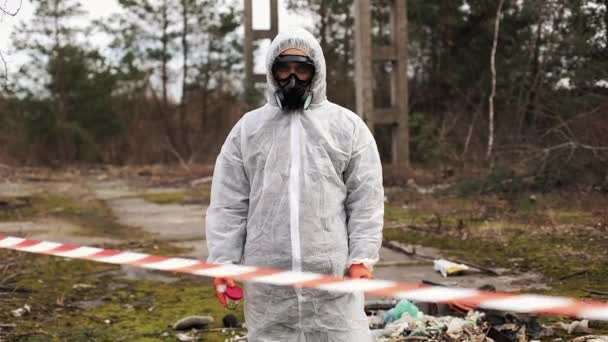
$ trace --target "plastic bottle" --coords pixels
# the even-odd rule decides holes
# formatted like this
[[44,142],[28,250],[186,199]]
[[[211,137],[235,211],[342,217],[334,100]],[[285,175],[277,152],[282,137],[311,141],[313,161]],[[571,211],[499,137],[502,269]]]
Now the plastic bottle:
[[419,318],[423,316],[423,312],[422,314],[415,304],[406,299],[403,299],[398,302],[396,306],[389,310],[385,312],[384,317],[385,323],[389,323],[397,320],[401,318],[404,313],[408,313],[411,317],[415,318]]

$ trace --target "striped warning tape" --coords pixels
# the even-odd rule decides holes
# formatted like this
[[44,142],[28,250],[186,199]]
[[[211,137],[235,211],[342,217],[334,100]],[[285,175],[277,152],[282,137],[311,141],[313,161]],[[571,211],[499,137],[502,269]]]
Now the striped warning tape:
[[597,320],[608,320],[608,303],[596,301],[582,301],[569,298],[524,294],[516,294],[500,292],[485,292],[473,289],[432,286],[383,280],[352,279],[336,277],[312,273],[259,268],[251,266],[212,264],[191,259],[159,256],[140,253],[42,241],[0,235],[0,248],[71,258],[91,260],[104,263],[132,265],[148,269],[177,272],[209,277],[231,277],[238,280],[285,286],[304,287],[339,292],[364,292],[369,295],[400,298],[424,302],[442,303],[456,301],[465,305],[487,309],[528,313],[562,315]]

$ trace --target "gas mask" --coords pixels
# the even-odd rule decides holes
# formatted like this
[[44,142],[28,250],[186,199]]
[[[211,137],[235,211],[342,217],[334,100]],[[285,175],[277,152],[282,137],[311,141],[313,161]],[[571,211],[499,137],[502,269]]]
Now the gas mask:
[[[311,86],[315,71],[314,64],[310,58],[305,56],[291,55],[281,55],[276,58],[272,68],[274,78],[278,85],[278,88],[275,93],[275,97],[280,108],[286,112],[307,109],[311,102],[313,97]],[[306,79],[299,79],[301,77]]]

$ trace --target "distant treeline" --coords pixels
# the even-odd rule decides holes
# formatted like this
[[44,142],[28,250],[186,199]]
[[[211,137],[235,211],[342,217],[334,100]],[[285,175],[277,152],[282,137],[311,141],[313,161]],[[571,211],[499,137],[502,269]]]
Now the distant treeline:
[[[12,39],[15,47],[31,59],[17,74],[10,74],[0,97],[0,158],[23,163],[105,162],[109,163],[204,162],[213,160],[228,130],[242,113],[261,102],[260,92],[243,85],[242,1],[166,0],[120,0],[121,11],[106,21],[77,26],[82,10],[77,0],[36,1],[35,19],[19,28]],[[490,164],[484,157],[488,136],[488,99],[491,89],[490,59],[499,0],[426,1],[408,0],[410,121],[412,161],[416,164],[508,165],[511,170],[544,177],[559,184],[584,171],[595,182],[608,176],[608,0],[504,0],[496,49],[495,152]],[[354,110],[354,40],[352,0],[287,0],[288,9],[315,18],[315,32],[325,52],[328,66],[328,98]],[[373,0],[371,37],[378,47],[391,41],[389,0]],[[374,101],[377,106],[386,106],[389,100],[391,66],[375,63]],[[88,39],[93,35],[109,36],[109,46],[96,47]]]

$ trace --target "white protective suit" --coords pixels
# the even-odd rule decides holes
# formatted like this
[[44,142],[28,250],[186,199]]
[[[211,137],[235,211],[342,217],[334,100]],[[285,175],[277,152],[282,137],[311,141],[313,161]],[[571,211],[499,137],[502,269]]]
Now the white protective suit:
[[[327,100],[325,59],[319,44],[310,33],[302,29],[292,29],[278,35],[271,44],[266,61],[268,87],[267,104],[244,115],[229,134],[216,161],[206,222],[209,263],[230,263],[343,276],[352,263],[363,263],[370,267],[378,260],[382,237],[384,204],[381,165],[375,141],[365,123],[356,114]],[[245,283],[245,314],[249,342],[287,341],[370,342],[371,338],[364,310],[363,294],[333,293],[317,290],[250,283]],[[271,72],[273,60],[287,48],[301,49],[314,61],[316,72],[312,82],[313,101],[307,110],[287,113],[280,110],[274,96],[277,85]]]

